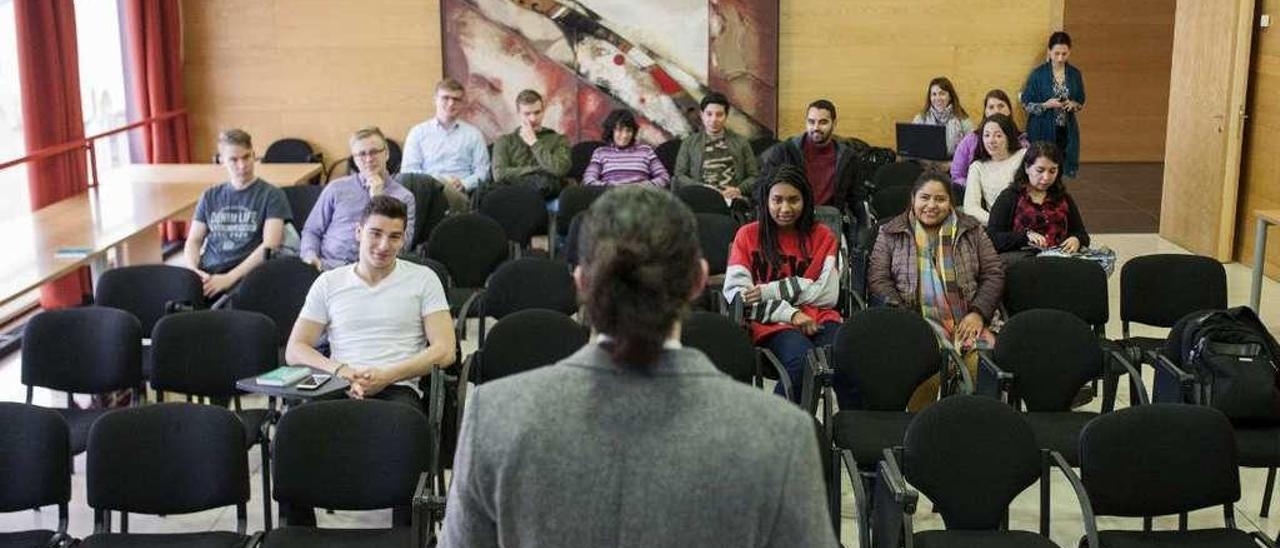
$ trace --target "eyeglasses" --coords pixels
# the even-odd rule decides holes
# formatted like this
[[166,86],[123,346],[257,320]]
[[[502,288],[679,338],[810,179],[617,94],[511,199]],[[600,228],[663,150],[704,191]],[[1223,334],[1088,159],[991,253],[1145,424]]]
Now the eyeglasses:
[[366,158],[373,157],[384,152],[385,152],[386,148],[380,148],[378,149],[374,149],[355,152],[353,154],[354,157],[362,158]]

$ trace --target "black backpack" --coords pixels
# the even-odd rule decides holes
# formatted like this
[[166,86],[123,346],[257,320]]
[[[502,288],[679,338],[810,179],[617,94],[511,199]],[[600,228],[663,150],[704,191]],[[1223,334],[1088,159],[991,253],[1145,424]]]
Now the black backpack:
[[1280,347],[1253,310],[1247,307],[1237,307],[1232,309],[1200,311],[1187,315],[1175,324],[1166,343],[1165,353],[1186,372],[1195,376],[1200,390],[1200,401],[1220,410],[1233,421],[1256,423],[1280,423],[1280,388],[1277,370]]

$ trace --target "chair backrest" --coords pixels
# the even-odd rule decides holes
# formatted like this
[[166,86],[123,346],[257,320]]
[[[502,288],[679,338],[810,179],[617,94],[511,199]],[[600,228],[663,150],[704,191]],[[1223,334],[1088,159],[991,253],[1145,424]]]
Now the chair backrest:
[[286,345],[290,333],[312,285],[320,274],[314,267],[303,262],[298,257],[278,257],[263,262],[248,274],[231,294],[230,301],[231,307],[240,310],[259,312],[269,317],[274,324],[277,346]]
[[1009,313],[1014,314],[1030,309],[1043,308],[1067,311],[1074,314],[1096,329],[1109,322],[1109,304],[1106,274],[1098,264],[1092,261],[1061,257],[1033,257],[1013,263],[1006,270],[1004,303]]
[[1175,404],[1153,404],[1131,407],[1102,415],[1088,423],[1080,433],[1080,465],[1081,477],[1095,514],[1131,517],[1168,515],[1218,505],[1232,504],[1240,498],[1239,476],[1236,460],[1236,444],[1232,426],[1224,414],[1210,407]]
[[1028,411],[1037,412],[1069,411],[1073,400],[1083,385],[1102,374],[1103,354],[1097,337],[1085,322],[1069,312],[1049,309],[1035,309],[1015,314],[1005,325],[997,337],[993,354],[995,360],[1002,368],[1015,374],[1015,395],[1024,402]]
[[876,189],[868,199],[871,212],[877,221],[889,219],[907,210],[911,202],[910,185],[895,185]]
[[771,135],[769,136],[755,138],[750,140],[750,145],[754,156],[758,158],[770,148],[780,142]]
[[316,185],[292,185],[281,188],[289,205],[292,216],[292,223],[300,232],[323,191],[323,187]]
[[655,153],[669,174],[675,175],[675,166],[682,140],[678,138],[673,138],[658,145],[655,149]]
[[169,315],[158,322],[152,334],[152,372],[149,384],[156,390],[211,397],[230,397],[240,393],[235,387],[236,380],[257,375],[276,368],[278,359],[276,328],[271,319],[264,314],[240,310],[209,310]]
[[137,387],[142,381],[141,360],[142,331],[138,319],[126,311],[104,307],[84,307],[44,311],[29,319],[23,331],[21,370],[22,383],[28,386],[38,386],[74,393],[101,393]]
[[[395,139],[387,138],[388,157],[387,166],[388,173],[394,175],[399,173],[402,160],[403,153],[401,145]],[[354,174],[358,172],[358,168],[353,157],[348,157],[345,161],[348,174]]]
[[576,266],[580,263],[580,251],[579,247],[582,227],[585,217],[581,215],[576,215],[570,223],[568,231],[565,237],[562,253],[562,257],[571,267]]
[[1121,269],[1120,286],[1120,315],[1122,320],[1160,327],[1170,328],[1183,316],[1196,311],[1208,309],[1222,309],[1227,307],[1227,281],[1224,266],[1213,258],[1195,255],[1173,254],[1158,254],[1136,257],[1127,261]]
[[284,138],[275,141],[268,146],[261,159],[262,163],[308,163],[318,161],[314,150],[309,143],[304,140],[296,138]]
[[874,188],[880,189],[892,186],[910,186],[925,170],[919,162],[909,161],[898,161],[881,166],[872,177],[872,184]]
[[424,414],[408,405],[380,400],[335,400],[310,403],[293,408],[279,420],[274,442],[273,497],[278,502],[340,510],[370,510],[410,505],[419,474],[428,469],[431,429]]
[[159,515],[182,514],[226,506],[246,504],[250,495],[248,465],[242,424],[234,413],[222,407],[184,403],[162,403],[115,410],[98,418],[89,432],[86,482],[89,506],[95,509]]
[[568,315],[577,311],[578,305],[575,283],[565,262],[539,257],[523,257],[502,263],[489,278],[483,297],[484,313],[488,316],[500,319],[516,311],[538,308],[553,310]]
[[731,247],[739,227],[737,221],[727,215],[700,213],[697,216],[697,227],[699,241],[704,259],[708,262],[710,276],[725,273]]
[[697,349],[706,355],[716,367],[736,380],[751,384],[756,372],[757,360],[756,350],[743,328],[724,315],[706,311],[693,311],[684,320],[681,327],[681,343],[686,346]]
[[478,350],[479,368],[473,372],[470,381],[477,383],[483,383],[555,363],[571,355],[588,342],[588,329],[562,313],[544,309],[530,309],[513,313],[498,321],[488,333],[482,348]]
[[563,189],[559,197],[557,216],[558,220],[557,231],[560,236],[566,236],[569,226],[573,219],[580,213],[587,210],[594,201],[610,188],[606,186],[593,186],[573,185]]
[[455,287],[478,288],[483,286],[489,276],[508,256],[507,236],[502,226],[492,218],[478,213],[469,213],[449,216],[436,226],[429,237],[426,246],[426,257],[442,262],[447,267]]
[[919,313],[903,309],[882,307],[863,310],[852,315],[838,331],[832,350],[832,367],[837,371],[851,376],[858,385],[865,410],[903,411],[916,388],[930,377],[939,373],[942,365],[942,354],[932,329]]
[[448,205],[445,197],[442,183],[429,175],[422,173],[403,172],[396,175],[396,181],[406,188],[414,197],[414,204],[415,210],[413,232],[413,241],[406,243],[405,249],[411,251],[416,250],[421,244],[425,242],[432,229],[447,215]]
[[567,176],[575,180],[581,181],[594,152],[598,148],[607,144],[602,141],[583,141],[573,145],[571,149],[571,166]]
[[949,529],[972,530],[998,530],[1009,505],[1015,497],[1040,477],[1040,453],[1034,432],[1019,413],[995,399],[963,395],[946,398],[921,411],[910,423],[904,437],[903,473],[906,479],[932,501]]
[[53,410],[21,403],[0,402],[0,440],[5,440],[0,446],[0,486],[0,512],[13,512],[69,502],[71,495],[71,460],[69,427],[59,413]]
[[167,306],[171,303],[194,307],[204,302],[201,279],[192,271],[181,267],[159,264],[149,264],[118,267],[108,270],[101,275],[95,287],[95,303],[100,306],[115,308],[129,312],[139,320],[142,333],[149,334],[158,319],[165,315]]
[[523,247],[528,247],[534,235],[546,229],[548,216],[545,201],[537,190],[527,185],[510,185],[497,188],[485,194],[480,203],[479,211],[498,222],[505,231],[507,239]]
[[703,185],[687,185],[676,188],[675,193],[694,213],[708,213],[729,216],[731,211],[722,194],[714,188]]

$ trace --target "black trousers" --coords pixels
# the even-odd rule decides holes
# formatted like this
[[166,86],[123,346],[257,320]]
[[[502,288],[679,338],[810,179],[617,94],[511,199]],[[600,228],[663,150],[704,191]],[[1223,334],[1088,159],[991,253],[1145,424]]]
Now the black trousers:
[[[317,523],[314,508],[309,506],[291,505],[280,501],[278,505],[279,518],[281,525],[315,527]],[[425,414],[422,397],[411,388],[400,385],[391,385],[369,398],[400,403],[408,405]],[[410,526],[412,517],[412,507],[407,505],[392,508],[392,520],[394,526]],[[332,395],[319,400],[343,399],[348,398],[344,392],[336,392]]]

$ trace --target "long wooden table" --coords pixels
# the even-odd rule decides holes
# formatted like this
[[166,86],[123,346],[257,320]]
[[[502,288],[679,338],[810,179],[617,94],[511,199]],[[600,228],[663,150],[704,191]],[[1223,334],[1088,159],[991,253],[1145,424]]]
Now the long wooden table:
[[[128,166],[106,174],[97,187],[23,216],[0,221],[0,306],[82,266],[92,266],[98,273],[106,268],[108,252],[117,248],[120,264],[143,264],[160,262],[160,238],[155,226],[167,220],[188,218],[204,190],[210,186],[226,180],[227,174],[222,166],[211,164],[152,164]],[[258,176],[278,186],[303,184],[321,170],[320,164],[259,164],[254,171]],[[81,247],[85,253],[74,256],[58,256],[58,250]]]

